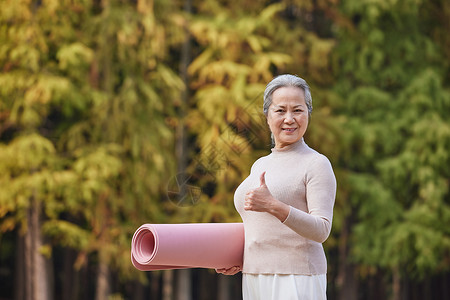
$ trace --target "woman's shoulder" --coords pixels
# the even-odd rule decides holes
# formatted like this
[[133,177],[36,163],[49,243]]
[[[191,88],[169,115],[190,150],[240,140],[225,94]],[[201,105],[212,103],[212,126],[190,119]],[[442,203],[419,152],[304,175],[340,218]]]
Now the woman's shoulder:
[[253,164],[251,168],[251,172],[256,169],[260,168],[260,167],[264,166],[267,161],[270,160],[270,154],[263,156],[258,158]]
[[309,156],[310,158],[322,160],[329,161],[328,157],[320,152],[311,147],[305,143],[303,149],[302,149],[303,154],[305,154]]
[[305,151],[303,154],[306,159],[308,162],[309,167],[311,167],[315,168],[320,166],[323,167],[331,167],[331,163],[327,156],[308,146],[307,145]]

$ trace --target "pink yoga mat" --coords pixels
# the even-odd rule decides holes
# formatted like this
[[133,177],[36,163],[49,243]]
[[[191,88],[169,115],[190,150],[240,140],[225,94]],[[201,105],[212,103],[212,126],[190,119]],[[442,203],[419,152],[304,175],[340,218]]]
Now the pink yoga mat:
[[209,268],[213,269],[226,268],[234,266],[242,266],[243,262],[244,234],[244,228],[242,223],[193,223],[191,224],[145,224],[138,228],[132,239],[131,258],[133,265],[139,270],[144,271],[170,269],[197,268]]

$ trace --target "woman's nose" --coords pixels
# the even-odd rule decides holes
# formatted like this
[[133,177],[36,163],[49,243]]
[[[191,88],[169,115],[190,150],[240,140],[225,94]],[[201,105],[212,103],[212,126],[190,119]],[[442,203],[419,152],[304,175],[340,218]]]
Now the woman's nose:
[[294,121],[293,114],[289,112],[287,113],[286,113],[284,121],[286,123],[292,123]]

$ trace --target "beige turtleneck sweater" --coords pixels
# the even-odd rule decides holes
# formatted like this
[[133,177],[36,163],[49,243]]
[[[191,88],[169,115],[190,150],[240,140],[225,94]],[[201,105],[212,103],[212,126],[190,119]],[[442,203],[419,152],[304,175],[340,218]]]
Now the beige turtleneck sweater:
[[[330,162],[326,157],[307,146],[302,139],[281,149],[272,149],[272,153],[257,160],[252,167],[249,175],[236,190],[234,198],[235,206],[243,221],[245,230],[245,241],[243,273],[264,274],[296,274],[309,275],[326,274],[327,264],[322,244],[330,234],[336,190],[336,181]],[[260,186],[260,174],[266,171],[265,182],[274,198],[290,205],[290,213],[284,222],[280,222],[277,218],[265,212],[244,211],[244,199],[247,192]]]

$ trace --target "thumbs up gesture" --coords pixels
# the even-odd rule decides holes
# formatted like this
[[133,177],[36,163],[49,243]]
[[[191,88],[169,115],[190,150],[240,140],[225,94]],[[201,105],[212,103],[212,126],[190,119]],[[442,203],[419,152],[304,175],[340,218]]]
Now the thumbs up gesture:
[[273,215],[283,222],[287,217],[291,208],[286,204],[274,198],[268,188],[265,181],[265,176],[266,172],[263,172],[260,177],[260,185],[259,187],[248,192],[245,197],[244,204],[244,210],[250,211],[263,212],[267,212]]
[[259,187],[248,192],[246,195],[244,203],[244,209],[247,210],[262,212],[268,212],[270,209],[274,201],[277,201],[273,197],[268,188],[265,181],[265,176],[266,172],[263,172],[260,176],[260,185]]

